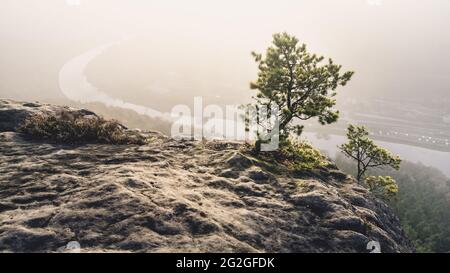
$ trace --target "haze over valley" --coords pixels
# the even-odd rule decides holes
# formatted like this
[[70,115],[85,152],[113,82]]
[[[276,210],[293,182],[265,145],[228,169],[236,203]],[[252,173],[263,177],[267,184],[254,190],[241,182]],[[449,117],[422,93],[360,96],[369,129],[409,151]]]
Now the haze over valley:
[[[291,251],[346,252],[365,251],[366,240],[381,236],[389,252],[450,252],[450,54],[450,0],[413,1],[409,0],[188,0],[45,0],[3,0],[0,12],[0,144],[3,148],[0,157],[0,219],[5,222],[0,227],[0,251],[24,251],[36,245],[15,244],[17,238],[51,238],[46,244],[36,247],[36,251],[50,251],[68,238],[77,237],[92,251],[188,251],[190,239],[199,244],[193,251]],[[276,37],[288,41],[293,36],[311,53],[333,59],[317,78],[332,92],[333,64],[341,65],[343,75],[336,77],[336,97],[320,94],[304,101],[291,125],[304,125],[300,139],[312,144],[301,144],[322,160],[315,166],[292,172],[289,160],[264,162],[267,158],[255,156],[249,145],[259,146],[253,139],[246,141],[236,136],[247,132],[220,132],[218,139],[206,139],[204,127],[239,127],[229,117],[199,118],[200,130],[194,102],[202,100],[201,110],[236,108],[254,101],[257,91],[280,92],[273,85],[286,79],[283,69],[265,71],[261,61],[268,47],[275,45]],[[354,173],[355,164],[343,157],[341,145],[348,140],[349,124],[364,125],[369,129],[366,135],[404,161],[392,169],[374,168],[373,176],[386,172],[398,181],[398,198],[380,201]],[[181,141],[171,134],[177,116],[172,113],[178,107],[192,111],[182,122],[194,120],[193,132],[201,131],[200,139]],[[58,132],[40,132],[29,117],[59,128],[67,128],[65,117],[90,141],[88,145],[77,134],[73,143],[52,143],[52,138],[74,137]],[[78,233],[77,218],[89,211],[96,204],[105,208],[98,223],[83,222],[90,233]],[[306,69],[297,75],[291,69],[287,86],[295,90],[292,78],[303,79],[309,89],[316,84],[314,73]],[[45,138],[42,143],[23,137],[25,128]],[[346,208],[359,205],[381,219],[381,224],[360,211]],[[313,57],[296,60],[293,66],[314,66]],[[334,122],[333,112],[319,111],[324,103],[339,111],[339,118]],[[77,202],[72,204],[64,194],[80,188]],[[292,230],[290,220],[303,210],[308,211]],[[113,199],[127,208],[125,212],[110,204],[107,196],[111,191]],[[330,232],[336,236],[321,246],[324,235]],[[217,212],[217,217],[203,212],[205,207]],[[178,238],[176,246],[170,244],[172,234]],[[311,233],[308,228],[311,223],[319,227]],[[74,231],[66,231],[65,216],[70,226]],[[72,207],[59,213],[59,205]],[[280,113],[293,116],[292,108]],[[60,173],[67,184],[58,184]],[[267,237],[263,235],[268,228],[274,233]],[[268,84],[264,86],[255,84],[256,79]],[[120,228],[120,237],[111,236]],[[312,112],[311,116],[302,120],[301,116]],[[290,96],[285,105],[293,106]],[[14,186],[20,182],[25,184],[19,189]],[[121,230],[122,221],[130,222]],[[111,219],[107,211],[116,212]],[[103,223],[109,227],[104,235]],[[287,58],[283,52],[276,58]],[[47,187],[41,188],[41,177]],[[97,161],[99,168],[90,166]],[[69,168],[66,162],[77,165]]]

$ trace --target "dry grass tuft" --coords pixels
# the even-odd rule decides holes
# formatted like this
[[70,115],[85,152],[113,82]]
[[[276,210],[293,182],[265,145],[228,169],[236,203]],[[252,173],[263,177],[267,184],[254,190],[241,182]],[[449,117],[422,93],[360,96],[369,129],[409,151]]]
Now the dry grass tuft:
[[68,143],[72,144],[91,143],[116,144],[133,144],[142,145],[146,143],[145,137],[136,132],[131,132],[117,121],[113,120],[107,120],[92,114],[86,114],[82,111],[74,112],[62,111],[57,114],[47,114],[41,113],[32,115],[25,119],[18,129],[23,134],[31,138],[47,140],[59,143]]

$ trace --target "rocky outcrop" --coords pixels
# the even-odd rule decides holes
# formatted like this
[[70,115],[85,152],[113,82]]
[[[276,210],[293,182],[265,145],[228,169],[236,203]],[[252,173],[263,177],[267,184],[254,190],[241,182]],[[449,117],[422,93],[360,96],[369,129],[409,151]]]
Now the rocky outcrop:
[[36,102],[17,102],[12,100],[0,99],[0,132],[15,131],[20,124],[28,117],[34,114],[41,113],[56,114],[62,111],[67,111],[80,114],[84,116],[97,116],[96,114],[88,110],[82,109],[77,109],[65,106],[59,106],[48,104],[43,104]]
[[414,248],[404,233],[397,218],[385,203],[375,198],[352,178],[333,168],[323,168],[296,176],[281,167],[277,172],[270,172],[264,163],[242,151],[240,142],[203,142],[175,140],[155,132],[145,133],[151,141],[145,145],[101,145],[97,144],[75,145],[54,144],[24,139],[14,130],[25,116],[38,111],[58,111],[58,106],[31,104],[0,100],[0,251],[25,252],[55,252],[72,240],[79,242],[82,251],[91,252],[348,252],[370,252],[366,249],[369,241],[379,241],[382,252],[413,252]]

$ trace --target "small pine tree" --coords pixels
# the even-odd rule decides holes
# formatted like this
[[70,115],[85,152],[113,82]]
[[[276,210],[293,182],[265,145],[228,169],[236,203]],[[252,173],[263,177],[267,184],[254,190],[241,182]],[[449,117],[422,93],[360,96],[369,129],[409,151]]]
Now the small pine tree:
[[387,150],[377,145],[369,138],[369,134],[366,128],[362,126],[349,125],[347,131],[348,142],[339,146],[339,149],[343,152],[345,156],[355,160],[357,163],[357,180],[361,181],[368,169],[388,166],[398,170],[400,167],[401,160],[399,156],[395,156]]
[[364,126],[349,125],[347,131],[348,142],[339,146],[339,148],[345,156],[356,161],[357,165],[357,181],[362,182],[363,178],[371,191],[375,193],[379,193],[386,198],[390,198],[396,194],[398,190],[395,180],[388,176],[385,177],[381,176],[370,176],[366,178],[365,175],[368,169],[373,168],[390,167],[397,170],[400,168],[401,160],[399,156],[395,156],[387,150],[375,144],[374,141],[369,138],[369,133]]
[[339,86],[345,86],[355,72],[347,72],[341,73],[341,65],[334,64],[331,58],[327,63],[323,64],[324,57],[309,53],[305,44],[300,45],[298,39],[286,33],[273,34],[273,45],[267,49],[265,56],[253,52],[254,59],[258,64],[258,77],[256,81],[251,83],[251,88],[258,90],[256,99],[257,105],[269,107],[274,103],[278,106],[279,112],[278,116],[280,133],[281,138],[287,138],[290,132],[301,134],[303,127],[292,124],[294,120],[307,120],[316,116],[322,125],[336,122],[340,113],[332,107],[336,104],[334,97]]

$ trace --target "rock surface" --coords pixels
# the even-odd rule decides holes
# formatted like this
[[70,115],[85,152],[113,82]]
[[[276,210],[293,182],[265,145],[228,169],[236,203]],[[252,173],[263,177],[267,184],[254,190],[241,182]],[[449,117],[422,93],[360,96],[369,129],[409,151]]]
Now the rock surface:
[[240,151],[240,143],[179,141],[155,132],[147,132],[151,143],[143,146],[123,145],[119,146],[90,144],[77,146],[52,144],[24,139],[14,130],[24,117],[35,111],[58,111],[58,106],[31,104],[0,100],[0,251],[25,252],[56,252],[72,241],[78,241],[83,252],[316,252],[370,252],[366,248],[369,241],[379,241],[382,252],[413,252],[414,248],[404,233],[397,218],[385,203],[375,198],[351,178],[335,169],[315,170],[300,178],[287,172],[273,173],[267,170],[264,164]]

